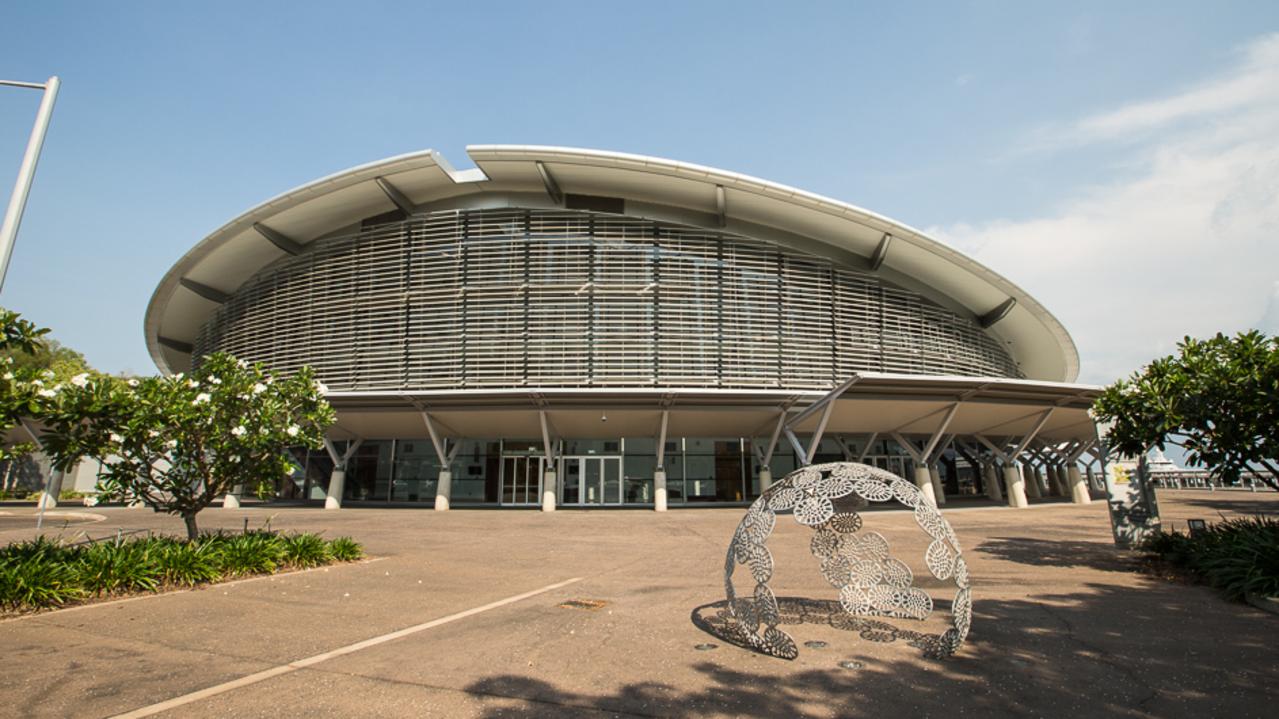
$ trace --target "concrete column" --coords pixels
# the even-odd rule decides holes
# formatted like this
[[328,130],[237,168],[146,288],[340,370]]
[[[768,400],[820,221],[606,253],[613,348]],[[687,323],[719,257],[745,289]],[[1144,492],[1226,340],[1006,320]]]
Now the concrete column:
[[1027,463],[1022,465],[1023,483],[1024,491],[1028,497],[1037,499],[1042,497],[1042,493],[1040,488],[1036,469]]
[[542,494],[542,512],[552,512],[556,510],[557,492],[557,474],[553,469],[548,469],[543,473]]
[[1028,506],[1023,476],[1017,465],[1014,463],[1003,468],[1004,477],[1008,506],[1015,508],[1024,508]]
[[933,488],[937,506],[943,506],[946,502],[944,491],[944,486],[941,482],[939,468],[935,465],[929,468],[930,481]]
[[655,511],[662,512],[667,511],[667,477],[664,469],[656,469],[654,475],[654,487]]
[[935,491],[932,483],[931,474],[928,468],[919,464],[914,470],[915,476],[915,483],[926,499],[936,506],[936,500]]
[[1000,481],[998,477],[996,468],[993,462],[982,465],[983,479],[987,495],[992,501],[999,502],[1003,501],[1003,493],[1000,486]]
[[345,473],[344,469],[339,469],[335,468],[331,473],[325,499],[325,510],[334,510],[341,509],[341,502],[344,490]]
[[772,479],[771,469],[767,466],[762,466],[759,471],[759,486],[761,494],[771,486],[773,480]]
[[1046,465],[1044,469],[1046,484],[1045,482],[1046,496],[1065,496],[1060,489],[1057,476],[1057,468],[1053,465]]
[[446,511],[450,509],[451,486],[451,470],[447,469],[440,470],[437,485],[437,493],[435,501],[435,511]]
[[45,489],[41,492],[37,506],[47,509],[51,509],[57,507],[59,494],[60,495],[65,476],[64,472],[51,469],[49,478],[46,485]]
[[241,506],[238,498],[234,493],[234,489],[225,495],[222,506],[223,509],[237,509]]
[[1091,490],[1097,488],[1096,480],[1092,466],[1089,463],[1085,468],[1088,487]]
[[1089,489],[1075,464],[1071,464],[1067,470],[1072,502],[1078,504],[1089,504],[1091,500]]
[[1054,467],[1054,475],[1056,479],[1057,489],[1059,496],[1068,497],[1072,497],[1072,491],[1067,469],[1064,465],[1058,465]]

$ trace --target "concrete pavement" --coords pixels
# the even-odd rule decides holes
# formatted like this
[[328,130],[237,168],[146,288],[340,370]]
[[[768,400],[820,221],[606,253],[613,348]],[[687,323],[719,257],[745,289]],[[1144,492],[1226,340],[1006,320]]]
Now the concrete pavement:
[[[725,550],[742,509],[560,511],[550,515],[534,511],[367,509],[252,508],[205,511],[203,527],[259,525],[353,535],[376,560],[0,622],[0,660],[5,668],[0,704],[13,716],[111,716],[263,672],[284,673],[171,709],[160,716],[814,716],[865,716],[888,713],[1014,715],[1269,716],[1279,695],[1279,618],[1221,598],[1208,588],[1175,584],[1134,571],[1134,560],[1111,546],[1104,505],[1043,504],[1029,509],[943,509],[964,545],[975,588],[974,626],[967,645],[949,661],[930,660],[895,634],[846,631],[823,623],[787,627],[800,645],[800,658],[790,663],[745,652],[700,631],[692,620],[694,613],[723,598],[721,575]],[[769,543],[778,567],[772,586],[779,595],[834,599],[808,552],[808,531],[785,516]],[[1279,510],[1279,494],[1160,491],[1164,521]],[[921,576],[925,539],[907,512],[868,512],[865,528],[880,531]],[[106,520],[67,527],[96,535],[146,527],[180,533],[180,521],[141,510],[97,507]],[[581,580],[294,669],[286,665],[576,578]],[[605,602],[597,610],[559,606],[573,599]],[[30,535],[29,529],[5,527],[0,542]],[[905,631],[919,627],[909,620],[891,620]],[[826,641],[826,648],[805,648],[805,641]]]

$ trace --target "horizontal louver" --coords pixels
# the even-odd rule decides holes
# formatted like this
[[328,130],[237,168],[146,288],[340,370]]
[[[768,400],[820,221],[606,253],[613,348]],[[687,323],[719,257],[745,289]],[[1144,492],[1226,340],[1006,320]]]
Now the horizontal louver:
[[196,341],[197,356],[221,349],[287,373],[309,363],[334,390],[390,390],[528,387],[620,387],[825,388],[856,371],[1021,377],[1000,345],[975,324],[913,293],[884,284],[876,277],[758,240],[632,218],[582,212],[509,209],[442,213],[366,228],[356,235],[318,241],[299,256],[282,259],[243,285],[205,326]]

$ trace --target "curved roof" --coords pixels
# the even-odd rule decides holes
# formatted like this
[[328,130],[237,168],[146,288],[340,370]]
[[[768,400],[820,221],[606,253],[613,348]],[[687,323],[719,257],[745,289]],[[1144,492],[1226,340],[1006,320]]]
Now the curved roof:
[[503,206],[516,194],[551,207],[563,202],[563,193],[622,198],[628,202],[627,214],[675,215],[666,218],[765,238],[823,248],[835,257],[876,269],[900,284],[945,298],[954,307],[993,323],[987,331],[1003,342],[1028,379],[1073,382],[1078,374],[1078,352],[1063,325],[1025,291],[985,266],[913,228],[851,204],[749,176],[676,161],[614,152],[539,146],[481,145],[466,148],[478,168],[457,172],[434,150],[407,154],[356,167],[306,184],[256,206],[209,235],[183,256],[162,279],[148,306],[144,328],[148,349],[161,371],[177,371],[190,366],[189,345],[223,298],[267,265],[319,238],[359,224],[360,220],[407,206],[429,211],[434,206]]

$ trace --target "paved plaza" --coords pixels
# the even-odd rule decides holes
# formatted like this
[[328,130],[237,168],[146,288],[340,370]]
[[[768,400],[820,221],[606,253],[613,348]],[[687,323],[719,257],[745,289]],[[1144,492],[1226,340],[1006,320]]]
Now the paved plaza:
[[[951,503],[944,512],[962,540],[975,591],[974,625],[967,644],[951,660],[933,660],[892,632],[851,632],[811,623],[786,627],[800,645],[800,658],[789,662],[748,653],[701,631],[692,619],[722,599],[723,555],[742,509],[681,509],[662,514],[642,510],[537,511],[360,509],[254,507],[203,512],[203,528],[259,526],[352,535],[366,545],[371,561],[0,621],[0,653],[5,669],[0,698],[5,716],[113,716],[175,700],[159,716],[750,716],[993,715],[1272,716],[1279,693],[1279,617],[1225,600],[1211,589],[1174,583],[1136,571],[1133,558],[1112,548],[1104,505],[1042,504],[1024,512]],[[782,516],[770,544],[778,568],[771,585],[780,597],[835,598],[808,552],[809,530]],[[1279,510],[1275,493],[1160,491],[1164,522]],[[54,530],[98,536],[148,528],[180,533],[180,521],[135,508],[62,509],[91,517],[51,517]],[[865,528],[878,530],[921,576],[925,538],[905,511],[866,512]],[[29,508],[6,506],[0,542],[30,537]],[[944,617],[949,593],[938,591],[938,614]],[[919,629],[917,621],[891,620],[904,631]],[[191,695],[239,679],[233,688]],[[587,607],[559,606],[578,599]]]

